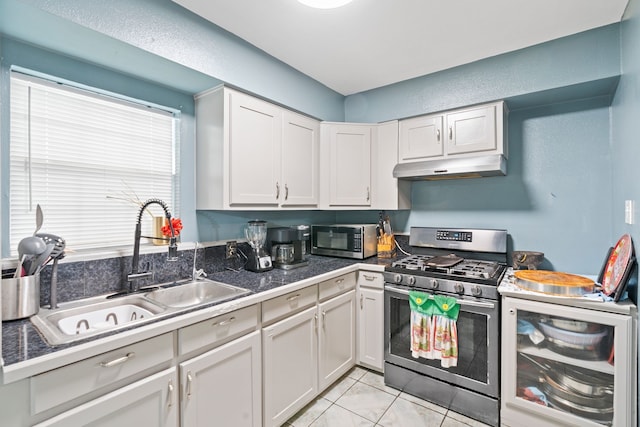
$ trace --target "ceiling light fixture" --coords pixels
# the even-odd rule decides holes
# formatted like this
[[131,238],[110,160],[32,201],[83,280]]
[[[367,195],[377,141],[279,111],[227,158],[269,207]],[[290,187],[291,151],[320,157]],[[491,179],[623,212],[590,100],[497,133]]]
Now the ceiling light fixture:
[[345,5],[351,2],[353,0],[297,0],[301,3],[305,5],[310,7],[322,9],[326,9],[337,8]]

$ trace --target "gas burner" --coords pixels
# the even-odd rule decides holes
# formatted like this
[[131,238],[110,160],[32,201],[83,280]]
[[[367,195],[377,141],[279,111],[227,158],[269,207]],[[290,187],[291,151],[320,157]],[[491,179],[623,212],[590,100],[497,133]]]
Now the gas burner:
[[412,255],[408,257],[402,259],[392,263],[392,267],[401,268],[415,271],[426,270],[425,262],[429,259],[433,258],[433,256],[425,255]]
[[500,267],[498,263],[484,261],[472,260],[466,260],[450,269],[450,274],[461,275],[467,277],[474,277],[487,279],[493,277],[496,272]]

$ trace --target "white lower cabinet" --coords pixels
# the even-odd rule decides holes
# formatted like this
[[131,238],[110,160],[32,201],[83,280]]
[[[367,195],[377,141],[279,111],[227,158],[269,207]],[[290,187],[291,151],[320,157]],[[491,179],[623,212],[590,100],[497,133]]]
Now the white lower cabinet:
[[264,426],[278,426],[282,424],[316,396],[318,392],[318,371],[317,306],[313,306],[263,329],[262,334],[263,339],[264,407]]
[[319,304],[319,316],[320,320],[319,327],[319,389],[323,390],[332,384],[351,368],[355,363],[356,358],[355,351],[355,289]]
[[258,427],[262,426],[261,410],[262,406],[261,367],[261,340],[259,330],[254,332],[180,364],[180,381],[182,392],[181,410],[182,426],[209,426],[213,425],[247,427]]
[[178,427],[178,412],[179,402],[176,369],[170,368],[121,388],[115,391],[76,407],[37,425],[38,427],[51,426],[69,427],[90,425],[97,427],[101,426],[136,427],[145,426]]
[[371,368],[382,373],[384,364],[384,315],[383,275],[380,273],[367,272],[363,271],[359,273],[358,282],[357,310],[358,364]]
[[[356,364],[355,341],[356,334],[355,321],[355,273],[349,273],[282,296],[263,303],[263,322],[267,322],[271,319],[282,319],[271,325],[263,326],[262,332],[263,342],[263,378],[264,426],[280,426]],[[281,318],[287,310],[294,314]]]

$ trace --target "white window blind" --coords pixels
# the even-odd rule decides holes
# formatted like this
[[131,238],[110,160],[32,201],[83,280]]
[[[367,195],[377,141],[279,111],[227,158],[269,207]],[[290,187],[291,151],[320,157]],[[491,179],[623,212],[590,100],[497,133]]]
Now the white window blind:
[[[32,234],[35,228],[35,208],[40,203],[44,213],[44,224],[41,231],[58,235],[66,240],[68,249],[80,250],[132,244],[139,201],[158,197],[168,204],[174,217],[178,216],[178,175],[177,118],[174,113],[145,105],[12,72],[10,91],[10,236],[11,254],[15,254],[19,240]],[[151,234],[151,217],[143,215],[143,234]],[[162,216],[162,208],[153,204],[150,210],[153,215]]]

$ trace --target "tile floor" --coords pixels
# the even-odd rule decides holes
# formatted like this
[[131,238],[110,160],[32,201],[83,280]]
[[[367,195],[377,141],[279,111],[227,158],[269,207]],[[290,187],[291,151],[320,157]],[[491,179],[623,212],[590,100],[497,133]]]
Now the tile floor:
[[284,426],[307,427],[348,427],[352,426],[365,427],[379,426],[392,427],[486,427],[486,425],[457,413],[386,386],[382,375],[356,366],[340,380],[288,421]]

